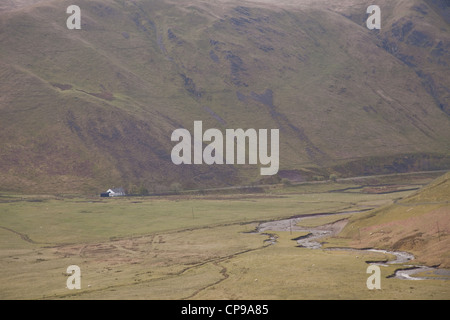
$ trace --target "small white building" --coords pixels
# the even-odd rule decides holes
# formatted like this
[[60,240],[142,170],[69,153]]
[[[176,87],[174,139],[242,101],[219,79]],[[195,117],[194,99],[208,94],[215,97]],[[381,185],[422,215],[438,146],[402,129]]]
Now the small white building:
[[127,195],[125,194],[125,190],[122,188],[112,188],[114,189],[110,189],[105,193],[108,193],[110,197],[123,196]]

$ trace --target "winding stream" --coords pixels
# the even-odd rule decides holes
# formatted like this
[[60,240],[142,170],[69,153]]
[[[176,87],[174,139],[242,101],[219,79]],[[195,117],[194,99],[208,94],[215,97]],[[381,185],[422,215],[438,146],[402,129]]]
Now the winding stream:
[[[338,234],[345,226],[347,222],[346,219],[341,219],[331,223],[316,227],[299,227],[297,224],[301,221],[306,219],[331,216],[347,215],[351,213],[358,213],[357,211],[329,214],[324,214],[308,215],[285,219],[260,223],[256,229],[256,233],[261,233],[269,235],[271,244],[276,244],[276,239],[270,235],[270,231],[305,232],[309,234],[293,239],[297,242],[299,247],[311,249],[320,249],[323,245],[317,240],[330,236]],[[411,265],[404,265],[405,268],[399,269],[391,276],[403,280],[423,280],[428,279],[449,280],[450,270],[437,269],[432,267]],[[394,260],[386,261],[381,261],[367,262],[370,264],[382,265],[397,264],[404,264],[410,261],[414,260],[414,256],[410,253],[399,251],[391,251],[375,249],[336,248],[327,248],[326,250],[364,251],[388,254],[395,256]],[[427,277],[414,277],[415,274],[430,271],[439,276]]]

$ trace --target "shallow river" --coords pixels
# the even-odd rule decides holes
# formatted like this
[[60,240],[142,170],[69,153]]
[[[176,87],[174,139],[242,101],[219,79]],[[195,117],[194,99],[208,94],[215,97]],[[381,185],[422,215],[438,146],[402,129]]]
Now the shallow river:
[[[310,215],[260,223],[256,229],[257,233],[268,234],[272,243],[276,243],[276,239],[270,236],[270,231],[305,232],[309,233],[307,235],[293,239],[297,241],[299,247],[311,249],[320,249],[323,245],[317,240],[337,234],[341,231],[346,224],[346,220],[342,219],[335,222],[317,227],[302,227],[296,226],[299,222],[306,219],[330,216],[348,215],[350,213],[358,213],[356,212],[344,212],[336,214],[324,214]],[[450,280],[450,270],[439,269],[425,266],[409,265],[404,264],[415,259],[411,253],[399,251],[391,251],[375,249],[332,248],[324,250],[366,251],[373,252],[378,252],[395,256],[396,258],[387,262],[370,262],[370,264],[384,265],[391,264],[403,264],[405,269],[398,269],[392,277],[404,280],[422,280],[429,279]],[[415,277],[414,274],[431,271],[436,276],[430,277]]]

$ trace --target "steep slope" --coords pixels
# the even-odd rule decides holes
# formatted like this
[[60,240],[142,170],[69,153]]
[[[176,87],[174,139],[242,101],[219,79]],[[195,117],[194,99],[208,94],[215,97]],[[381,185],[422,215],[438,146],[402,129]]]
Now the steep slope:
[[424,264],[446,268],[450,267],[450,205],[449,201],[450,187],[450,173],[447,173],[426,187],[410,196],[392,205],[369,212],[352,220],[339,235],[340,239],[350,240],[349,244],[353,247],[365,248],[370,247],[411,252],[415,255],[418,261]]
[[384,22],[381,32],[369,31],[364,24],[368,2],[360,1],[215,1],[78,1],[82,14],[82,30],[67,30],[66,25],[68,1],[12,1],[0,6],[0,74],[5,81],[0,82],[0,165],[1,189],[28,192],[96,192],[112,185],[129,187],[142,185],[155,192],[165,190],[176,181],[186,188],[247,183],[261,179],[258,168],[251,166],[174,166],[171,161],[171,133],[177,128],[186,128],[192,132],[194,120],[202,120],[205,128],[280,128],[280,170],[285,171],[320,170],[358,160],[393,158],[402,158],[406,154],[438,154],[440,168],[449,166],[449,149],[450,118],[448,114],[449,24],[435,8],[439,1],[381,1]]

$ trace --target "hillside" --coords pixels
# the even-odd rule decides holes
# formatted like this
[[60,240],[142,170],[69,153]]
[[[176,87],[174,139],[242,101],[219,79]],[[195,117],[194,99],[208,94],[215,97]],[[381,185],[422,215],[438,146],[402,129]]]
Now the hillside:
[[419,0],[379,1],[383,19],[382,31],[370,31],[365,27],[366,11],[371,1],[334,1],[254,0],[250,1],[94,0],[80,0],[82,30],[68,30],[66,9],[73,1],[51,0],[8,0],[0,5],[0,124],[0,191],[43,193],[97,193],[115,185],[133,189],[142,186],[153,192],[165,191],[176,182],[184,188],[236,185],[260,181],[259,168],[246,165],[174,165],[169,157],[174,144],[169,139],[176,128],[186,128],[192,132],[194,120],[202,120],[204,128],[253,128],[280,129],[280,177],[294,175],[306,180],[312,175],[338,173],[343,176],[373,173],[450,168],[450,82],[449,78],[450,42],[448,6],[445,1]]
[[450,188],[450,172],[415,193],[391,205],[365,213],[361,216],[353,217],[339,235],[340,240],[345,239],[351,247],[366,248],[371,247],[383,249],[409,252],[414,254],[418,262],[431,266],[438,266],[444,268],[450,268],[450,204],[449,200]]

